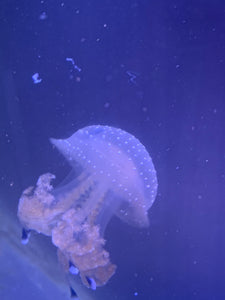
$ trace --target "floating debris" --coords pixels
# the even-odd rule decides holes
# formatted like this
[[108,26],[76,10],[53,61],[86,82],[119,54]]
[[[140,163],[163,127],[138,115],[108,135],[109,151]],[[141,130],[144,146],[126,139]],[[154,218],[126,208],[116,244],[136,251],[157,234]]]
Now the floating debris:
[[37,84],[41,82],[43,80],[39,77],[39,73],[36,73],[32,75],[32,79],[34,84]]
[[139,75],[139,73],[132,71],[128,70],[127,72],[126,70],[126,73],[129,77],[129,82],[136,85],[137,84],[136,79]]
[[79,72],[81,72],[81,68],[78,67],[75,63],[74,59],[72,58],[68,58],[67,56],[66,61],[73,63],[72,64],[74,69],[78,71]]

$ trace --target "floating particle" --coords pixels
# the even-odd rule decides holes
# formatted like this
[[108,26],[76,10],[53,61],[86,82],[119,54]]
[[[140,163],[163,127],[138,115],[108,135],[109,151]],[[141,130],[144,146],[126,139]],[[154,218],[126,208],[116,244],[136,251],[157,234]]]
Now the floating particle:
[[39,76],[39,73],[36,73],[32,75],[33,83],[36,84],[40,83],[42,80]]
[[129,82],[135,84],[136,85],[137,84],[136,81],[137,76],[138,76],[140,75],[136,72],[132,71],[127,70],[129,71],[126,71],[126,73],[129,77]]
[[138,296],[138,292],[136,292],[135,291],[134,296]]
[[104,108],[108,108],[110,105],[109,101],[108,103],[107,101],[104,105]]
[[47,16],[46,12],[42,12],[39,17],[40,20],[46,20],[48,16]]
[[147,110],[147,107],[143,107],[142,110],[143,112],[147,112],[148,108]]
[[73,58],[68,58],[67,56],[66,61],[73,63],[72,64],[74,69],[78,71],[79,72],[81,72],[81,68],[78,67],[75,63]]

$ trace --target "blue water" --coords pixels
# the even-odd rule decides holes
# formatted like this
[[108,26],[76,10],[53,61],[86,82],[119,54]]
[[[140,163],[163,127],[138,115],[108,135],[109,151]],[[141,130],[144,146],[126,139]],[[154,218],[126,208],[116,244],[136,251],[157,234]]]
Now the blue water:
[[[14,299],[28,299],[29,295],[51,300],[54,292],[56,299],[67,299],[67,281],[59,288],[60,276],[55,251],[38,235],[34,237],[38,255],[34,255],[32,239],[25,249],[20,244],[20,225],[17,218],[17,206],[22,190],[35,184],[40,174],[50,172],[57,175],[56,184],[60,183],[70,171],[69,165],[49,142],[49,138],[67,138],[80,128],[95,124],[101,124],[120,128],[137,137],[151,155],[157,174],[159,184],[157,197],[149,212],[150,227],[146,229],[131,228],[114,217],[108,225],[105,234],[112,261],[118,265],[116,273],[105,287],[100,288],[95,292],[82,287],[77,279],[77,292],[80,299],[150,300],[185,299],[219,300],[225,298],[224,278],[225,274],[225,206],[224,202],[225,186],[225,80],[225,1],[182,0],[178,1],[119,0],[17,1],[5,1],[1,2],[0,17],[1,44],[0,49],[0,204],[2,243],[0,254],[0,298],[5,300]],[[48,265],[37,262],[43,249],[56,258]],[[37,273],[33,279],[30,265],[31,261]],[[25,284],[19,284],[23,277]]]

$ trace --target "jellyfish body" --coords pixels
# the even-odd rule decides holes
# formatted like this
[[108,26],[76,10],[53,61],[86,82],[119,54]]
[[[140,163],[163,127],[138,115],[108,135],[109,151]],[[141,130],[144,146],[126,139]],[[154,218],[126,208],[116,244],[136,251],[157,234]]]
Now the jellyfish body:
[[[22,194],[18,208],[18,216],[24,227],[51,236],[53,244],[58,248],[58,258],[68,271],[71,263],[79,270],[82,281],[86,286],[90,287],[90,281],[98,286],[104,285],[115,272],[116,266],[110,262],[109,254],[104,248],[104,231],[109,221],[114,214],[123,221],[133,226],[140,227],[145,227],[149,225],[148,216],[148,211],[154,201],[157,191],[157,180],[155,168],[145,147],[132,135],[120,129],[107,126],[89,126],[79,130],[67,139],[51,139],[52,144],[64,155],[73,169],[72,174],[67,182],[53,189],[51,182],[55,176],[48,173],[39,177],[36,188],[29,188]],[[73,175],[77,172],[77,176]]]

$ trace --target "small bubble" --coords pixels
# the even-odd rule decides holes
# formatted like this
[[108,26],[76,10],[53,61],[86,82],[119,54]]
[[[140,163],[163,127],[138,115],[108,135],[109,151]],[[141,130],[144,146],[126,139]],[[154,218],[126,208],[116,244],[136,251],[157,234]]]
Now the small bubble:
[[107,101],[104,105],[104,108],[108,108],[110,105],[109,101],[108,103]]
[[42,12],[39,17],[40,20],[44,20],[47,19],[47,15],[46,12]]
[[142,110],[143,112],[147,112],[148,108],[147,110],[147,107],[143,107]]

